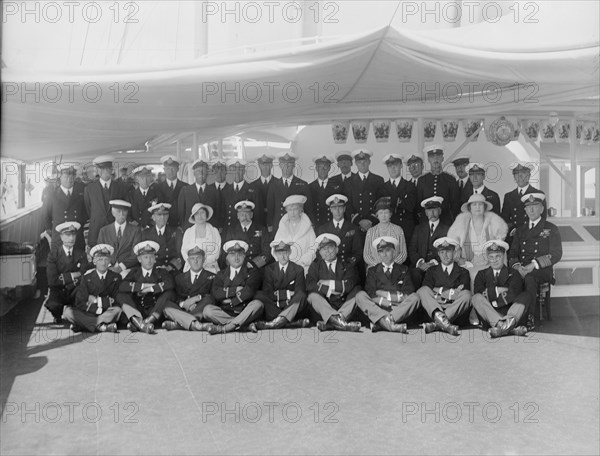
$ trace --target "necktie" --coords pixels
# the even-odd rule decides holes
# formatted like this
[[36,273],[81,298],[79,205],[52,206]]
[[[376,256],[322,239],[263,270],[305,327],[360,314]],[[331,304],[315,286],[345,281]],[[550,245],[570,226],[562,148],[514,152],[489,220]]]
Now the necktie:
[[284,184],[287,190],[288,188],[289,190],[289,183],[287,179],[286,181],[285,179]]
[[386,267],[385,270],[385,275],[389,278],[391,278],[391,272],[392,268],[390,267]]
[[169,187],[170,187],[171,191],[175,190],[174,189],[174,185],[172,182]]
[[203,195],[203,187],[201,186],[200,185],[198,193],[200,197],[201,196]]
[[262,180],[264,186],[265,184],[265,187],[268,183],[269,182],[265,179]]
[[144,276],[145,278],[149,278],[150,277],[150,273],[145,273]]
[[72,253],[70,249],[68,250],[67,251],[67,257],[70,259],[72,255]]
[[192,284],[196,284],[195,283],[198,277],[198,274],[195,274],[193,275]]
[[449,268],[445,268],[445,272],[447,276],[450,276],[450,272]]
[[336,229],[339,231],[341,229],[341,225],[340,223],[336,223]]
[[158,233],[160,238],[162,238],[164,233],[164,232],[163,230],[159,230],[159,231]]
[[70,197],[71,195],[71,190],[67,190],[67,197]]
[[243,227],[243,232],[246,233],[247,233],[248,229],[247,227]]
[[530,227],[530,229],[534,229],[535,225],[533,222],[531,222]]
[[434,232],[435,228],[433,223],[431,223],[430,230],[430,236],[432,236]]
[[366,177],[364,176],[361,177],[363,184],[366,180]]
[[324,181],[323,181],[321,185],[322,189],[325,189],[326,185]]
[[285,275],[285,268],[283,267],[279,268],[281,269],[281,274],[284,275]]
[[464,184],[462,180],[460,180],[459,183],[459,189],[462,190],[463,188],[463,186]]
[[117,240],[120,241],[122,237],[122,227],[119,227],[117,233]]
[[519,195],[520,197],[523,196],[523,191],[521,188],[519,191]]
[[335,271],[334,273],[332,262],[331,264],[330,262],[328,268],[331,274],[334,275],[335,275]]
[[109,189],[107,182],[106,184],[105,182],[104,187],[105,191],[108,191]]
[[240,192],[239,191],[239,187],[238,184],[235,184],[234,188],[236,193]]
[[499,271],[494,271],[494,279],[496,286],[498,283]]

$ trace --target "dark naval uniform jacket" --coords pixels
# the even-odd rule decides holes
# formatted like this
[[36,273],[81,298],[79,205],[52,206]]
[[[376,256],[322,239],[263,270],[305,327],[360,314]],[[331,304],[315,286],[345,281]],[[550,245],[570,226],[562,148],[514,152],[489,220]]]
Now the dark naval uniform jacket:
[[264,212],[261,199],[255,188],[251,186],[248,182],[243,181],[242,186],[239,191],[235,191],[235,183],[230,183],[226,184],[222,191],[222,207],[224,211],[223,216],[223,229],[225,230],[239,223],[235,206],[239,202],[245,200],[252,201],[255,205],[254,214],[259,214]]
[[159,197],[156,189],[156,185],[152,185],[147,189],[145,197],[140,188],[131,188],[128,195],[128,201],[131,203],[130,214],[131,219],[138,223],[139,227],[142,229],[147,227],[153,224],[152,215],[147,209],[159,201]]
[[[131,296],[135,303],[147,309],[151,309],[155,305],[157,300],[163,293],[173,291],[174,287],[174,281],[170,273],[166,270],[162,268],[153,267],[150,277],[145,277],[142,267],[138,266],[130,270],[119,286],[119,292],[127,294]],[[147,283],[153,284],[152,292],[146,293],[140,293],[144,284]]]
[[393,263],[393,268],[389,277],[385,274],[383,264],[380,263],[368,269],[365,285],[365,292],[372,298],[377,298],[376,291],[381,290],[391,292],[399,292],[408,295],[415,291],[407,266]]
[[[121,280],[121,275],[107,269],[105,279],[101,280],[96,270],[92,269],[87,272],[82,278],[81,283],[77,289],[74,307],[82,311],[97,315],[102,313],[108,308],[112,306],[117,306],[116,297],[118,293]],[[100,303],[88,303],[89,296],[99,297]],[[112,304],[109,298],[112,298]]]
[[220,199],[218,191],[214,185],[205,184],[204,190],[199,191],[196,183],[193,183],[181,189],[178,200],[178,210],[179,220],[181,227],[184,231],[192,225],[189,221],[192,208],[196,203],[201,203],[210,206],[214,211],[214,218],[209,221],[217,229],[222,228],[219,218],[218,210],[220,206]]
[[534,260],[538,263],[540,278],[550,281],[553,281],[553,266],[561,260],[562,256],[562,244],[560,234],[557,227],[542,217],[534,228],[530,229],[528,224],[522,226],[516,230],[509,252],[509,266],[519,263],[524,266],[529,265]]
[[282,273],[280,263],[274,262],[265,267],[262,289],[257,293],[256,298],[260,300],[266,299],[273,302],[281,309],[285,309],[290,303],[291,298],[288,292],[294,292],[293,298],[299,299],[306,294],[306,290],[304,268],[293,262],[288,262],[286,269],[285,274]]
[[47,265],[46,270],[48,285],[51,291],[61,294],[65,296],[71,295],[74,290],[80,281],[80,278],[73,278],[71,274],[79,272],[83,274],[89,265],[85,251],[81,249],[73,248],[72,255],[68,257],[62,245],[53,245],[47,260]]
[[127,222],[120,241],[117,238],[115,224],[112,223],[103,227],[100,231],[98,238],[98,243],[110,244],[115,249],[110,261],[112,265],[119,265],[121,262],[126,268],[130,268],[138,264],[137,257],[133,252],[133,248],[137,243],[141,242],[141,231],[139,227]]
[[[318,259],[310,265],[306,279],[306,289],[307,293],[317,293],[329,301],[331,306],[337,310],[343,305],[346,300],[353,297],[359,290],[359,277],[357,269],[354,265],[337,260],[334,274],[331,273],[326,262],[322,259]],[[335,280],[333,290],[342,294],[333,294],[328,298],[329,287],[326,285],[318,285],[319,280]]]
[[456,288],[460,285],[463,285],[463,290],[470,290],[470,275],[467,269],[460,266],[455,262],[451,273],[449,277],[444,271],[440,261],[440,264],[431,267],[425,272],[425,276],[423,280],[422,286],[427,286],[432,289],[436,287],[442,287],[446,289],[451,288]]
[[334,194],[339,194],[343,193],[343,189],[338,177],[335,176],[328,179],[325,188],[320,185],[318,179],[312,182],[308,186],[308,192],[309,190],[311,205],[305,208],[305,211],[309,217],[314,227],[318,227],[333,219],[329,206],[325,202],[327,198]]
[[81,249],[85,249],[85,241],[83,233],[83,228],[88,219],[87,213],[84,201],[84,191],[85,187],[81,182],[76,182],[71,189],[71,197],[67,196],[60,186],[56,189],[50,190],[44,202],[43,208],[44,226],[45,230],[51,230],[52,243],[56,245],[61,245],[60,233],[55,230],[56,226],[62,223],[70,221],[75,221],[79,223],[81,227],[77,234],[75,246]]
[[194,283],[191,282],[192,272],[190,268],[187,272],[178,274],[175,278],[175,289],[178,302],[200,295],[202,299],[206,298],[210,298],[210,302],[206,303],[214,303],[214,299],[211,294],[212,287],[215,276],[215,274],[202,268],[199,276]]
[[178,207],[178,200],[181,190],[188,184],[178,179],[173,190],[170,188],[167,181],[159,183],[155,186],[158,197],[158,202],[172,204],[169,213],[168,225],[173,227],[180,226]]
[[[256,267],[260,268],[273,261],[270,246],[270,236],[265,227],[253,221],[249,227],[247,232],[244,231],[240,222],[236,219],[236,223],[227,229],[222,239],[222,245],[231,240],[241,240],[247,243],[249,247],[246,253],[246,259]],[[222,267],[226,267],[225,258],[227,254],[222,250],[221,257]]]
[[366,219],[371,220],[374,224],[379,221],[373,216],[375,202],[384,195],[384,179],[380,176],[369,172],[368,177],[363,181],[358,173],[345,182],[346,195],[349,199],[348,204],[349,211],[352,215],[352,221],[358,224],[361,220]]
[[473,194],[473,187],[471,181],[467,176],[466,181],[461,189],[460,184],[460,180],[457,176],[457,186],[459,187],[460,203],[461,206],[468,201],[469,197]]
[[259,224],[267,227],[267,195],[269,190],[273,183],[277,179],[272,175],[267,183],[263,183],[263,178],[262,176],[257,179],[251,182],[250,185],[255,190],[257,197],[261,203],[262,211],[258,212],[255,207],[254,213],[253,220]]
[[[491,266],[478,272],[475,278],[474,285],[474,294],[481,294],[491,303],[496,300],[498,308],[510,305],[516,301],[518,296],[520,304],[528,305],[528,295],[523,293],[523,281],[520,274],[516,271],[504,266],[501,269],[497,281],[496,281],[493,268]],[[496,294],[496,287],[504,287],[508,289],[505,293]]]
[[[500,199],[498,194],[486,186],[479,192],[487,199],[485,200],[492,204],[492,211],[498,215],[501,215],[500,204]],[[473,190],[472,195],[475,191]]]
[[429,262],[431,259],[435,259],[439,261],[437,249],[433,247],[433,242],[439,238],[446,237],[449,227],[440,221],[437,226],[431,237],[430,234],[430,222],[427,220],[418,225],[415,229],[412,237],[408,245],[408,254],[411,266],[415,267],[418,260],[422,258],[425,262]]
[[84,201],[89,220],[88,246],[92,247],[96,245],[101,228],[108,224],[114,222],[114,219],[109,201],[116,199],[127,200],[127,191],[125,185],[119,181],[112,179],[108,191],[104,190],[100,180],[92,181],[85,187],[84,194]]
[[[213,282],[212,289],[212,294],[216,301],[216,305],[229,314],[233,316],[239,314],[254,297],[261,284],[262,280],[261,275],[257,269],[246,264],[241,266],[239,271],[231,281],[230,277],[230,266],[228,266],[217,273]],[[226,299],[231,299],[231,303],[222,303]],[[237,287],[244,287],[241,291],[237,293]]]
[[[521,195],[519,195],[519,189],[516,188],[505,194],[501,214],[501,216],[508,225],[509,234],[513,228],[518,228],[527,224],[529,220],[525,210],[525,207],[521,200]],[[529,184],[527,190],[522,194],[539,193],[544,193]],[[544,210],[542,214],[542,218],[546,218],[546,200],[543,201]]]
[[318,236],[324,233],[334,234],[340,238],[341,242],[338,248],[338,259],[345,263],[357,265],[362,258],[363,254],[363,239],[360,232],[360,228],[356,225],[344,219],[341,228],[338,230],[335,226],[335,222],[332,220],[318,227],[316,235]]
[[[417,204],[420,205],[423,200],[435,196],[440,196],[444,198],[442,205],[442,212],[439,219],[445,224],[450,226],[454,220],[454,217],[460,212],[459,195],[458,185],[455,177],[446,172],[442,172],[436,175],[430,173],[424,174],[418,179],[417,188]],[[420,221],[427,220],[424,210],[422,208]]]
[[401,177],[398,186],[393,185],[391,180],[385,183],[383,192],[385,196],[391,196],[391,205],[393,213],[391,222],[402,227],[407,243],[412,236],[415,225],[414,222],[414,213],[417,203],[417,196],[416,187],[410,182]]
[[180,228],[166,225],[162,236],[159,236],[156,226],[150,226],[142,231],[142,241],[150,240],[158,243],[160,248],[156,255],[156,266],[164,266],[171,270],[180,270],[183,266],[183,260],[181,254],[181,250],[183,234]]

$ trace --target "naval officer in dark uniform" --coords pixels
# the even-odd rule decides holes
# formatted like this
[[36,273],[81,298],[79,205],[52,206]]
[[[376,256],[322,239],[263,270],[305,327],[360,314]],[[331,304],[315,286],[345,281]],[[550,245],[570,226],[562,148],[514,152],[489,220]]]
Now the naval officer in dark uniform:
[[472,184],[468,174],[467,167],[470,162],[470,157],[462,155],[463,156],[456,157],[452,162],[455,168],[457,176],[457,183],[459,188],[460,202],[461,206],[468,201],[469,198],[472,194]]
[[[419,204],[425,199],[434,196],[440,196],[443,198],[441,220],[445,224],[450,226],[454,220],[454,218],[460,211],[458,184],[453,176],[442,169],[444,153],[442,146],[436,145],[430,145],[425,148],[431,168],[429,173],[423,175],[419,178],[417,186],[417,200]],[[421,212],[421,222],[426,218],[424,212]]]
[[510,335],[524,335],[527,331],[526,326],[517,326],[531,303],[529,294],[523,291],[523,281],[521,275],[513,269],[509,269],[505,264],[505,255],[509,248],[508,244],[501,240],[490,240],[484,243],[483,248],[490,266],[478,272],[475,278],[472,302],[473,307],[481,319],[490,326],[488,333],[494,338]]
[[160,160],[163,166],[165,174],[165,181],[161,182],[156,185],[156,192],[158,196],[158,201],[162,203],[167,203],[170,205],[168,222],[169,226],[176,227],[180,226],[178,211],[178,198],[181,191],[188,184],[178,179],[178,173],[180,168],[180,164],[177,158],[172,155],[162,156]]
[[331,218],[331,213],[326,201],[331,195],[342,193],[342,187],[338,176],[328,177],[332,166],[333,160],[326,155],[321,155],[313,158],[317,174],[317,178],[308,185],[309,194],[312,204],[306,207],[306,211],[314,227],[316,228],[328,222]]
[[174,227],[168,224],[170,216],[171,205],[168,203],[156,203],[148,208],[148,212],[151,214],[153,224],[142,231],[142,241],[150,240],[156,242],[160,247],[157,253],[157,259],[156,263],[157,267],[163,267],[172,273],[180,272],[183,267],[183,260],[181,256],[181,250],[183,234],[179,227]]
[[89,251],[95,268],[90,270],[81,278],[81,282],[77,288],[73,306],[64,307],[63,319],[71,324],[71,329],[75,332],[85,331],[92,332],[117,332],[117,322],[122,312],[116,300],[121,279],[120,275],[108,269],[113,251],[113,247],[107,244],[98,244]]
[[417,201],[416,187],[411,183],[402,177],[402,157],[397,154],[387,154],[382,161],[387,167],[390,178],[385,184],[384,189],[384,196],[389,196],[391,199],[390,203],[392,210],[392,215],[391,222],[401,227],[403,231],[407,244],[411,239],[414,228],[414,214]]
[[502,214],[501,213],[500,199],[498,194],[484,185],[486,171],[483,165],[479,163],[472,163],[468,165],[469,179],[472,185],[472,194],[480,194],[484,196],[486,200],[492,205],[492,211],[498,215]]
[[522,200],[529,220],[525,225],[516,229],[509,252],[509,266],[517,270],[524,279],[525,290],[530,294],[531,303],[535,302],[538,284],[546,282],[554,283],[554,275],[553,266],[562,259],[562,242],[558,228],[543,217],[545,196],[542,192],[523,195]]

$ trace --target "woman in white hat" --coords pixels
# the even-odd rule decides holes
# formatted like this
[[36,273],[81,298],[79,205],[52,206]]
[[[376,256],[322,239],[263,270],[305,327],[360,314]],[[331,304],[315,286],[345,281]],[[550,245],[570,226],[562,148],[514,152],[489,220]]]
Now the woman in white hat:
[[456,251],[457,260],[460,265],[468,268],[471,274],[472,282],[478,271],[487,267],[488,263],[483,247],[485,242],[492,239],[504,240],[508,232],[508,226],[501,217],[491,211],[493,205],[486,200],[485,196],[480,194],[473,194],[466,203],[462,204],[461,211],[449,229],[447,236],[456,239],[459,243],[459,247]]
[[194,224],[185,231],[183,238],[181,250],[182,256],[185,262],[184,269],[184,273],[190,269],[188,261],[188,251],[196,245],[200,247],[206,254],[204,265],[204,269],[215,273],[219,271],[218,262],[221,246],[221,237],[217,229],[207,221],[211,219],[214,211],[212,207],[201,203],[197,203],[192,207],[189,222]]
[[283,203],[286,213],[279,222],[279,227],[274,237],[274,241],[282,241],[292,243],[292,251],[290,256],[290,260],[298,264],[304,268],[306,274],[309,267],[315,258],[315,249],[314,245],[316,238],[310,219],[304,212],[304,205],[308,199],[302,195],[289,195]]

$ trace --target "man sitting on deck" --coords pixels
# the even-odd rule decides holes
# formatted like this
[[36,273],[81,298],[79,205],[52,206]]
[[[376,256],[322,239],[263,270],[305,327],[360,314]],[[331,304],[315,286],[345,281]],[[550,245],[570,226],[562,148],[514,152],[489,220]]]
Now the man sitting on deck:
[[383,236],[374,240],[373,245],[382,260],[379,264],[368,269],[365,287],[365,291],[358,292],[356,296],[357,305],[368,317],[372,323],[372,332],[383,330],[393,332],[407,333],[407,323],[400,323],[412,315],[419,308],[419,300],[411,280],[408,267],[394,262],[399,242],[396,238],[389,236]]
[[169,301],[175,301],[174,282],[169,272],[164,269],[155,267],[157,253],[160,247],[155,241],[143,241],[135,245],[134,252],[141,266],[130,269],[120,286],[117,298],[118,303],[122,305],[123,312],[129,321],[127,326],[129,330],[155,334],[154,325],[163,315],[163,311]]
[[121,279],[119,274],[109,270],[110,258],[114,251],[112,246],[105,244],[97,244],[90,251],[95,268],[87,272],[83,277],[77,289],[74,306],[65,307],[62,318],[71,323],[71,329],[75,332],[85,331],[92,332],[117,332],[117,323],[122,311],[116,301]]
[[517,326],[530,303],[530,296],[523,289],[523,280],[518,272],[504,265],[505,254],[509,247],[507,243],[501,240],[491,240],[484,243],[483,248],[490,266],[478,272],[474,282],[474,295],[472,299],[472,304],[480,318],[491,326],[489,332],[492,338],[500,337],[508,335],[524,335],[527,331],[526,326]]
[[424,323],[425,332],[429,333],[436,330],[444,331],[452,335],[458,335],[458,326],[450,323],[455,321],[462,315],[469,312],[471,307],[470,302],[471,295],[470,288],[470,276],[468,271],[454,262],[454,253],[459,244],[456,240],[448,237],[441,237],[434,242],[434,246],[438,251],[441,264],[433,266],[426,271],[422,286],[417,292],[423,307],[434,322]]
[[47,265],[48,295],[44,304],[47,309],[53,314],[55,324],[60,324],[64,306],[74,304],[76,288],[82,274],[87,267],[88,263],[86,252],[74,247],[76,240],[77,234],[81,226],[78,222],[70,221],[56,225],[56,230],[60,235],[62,245],[53,244],[51,252],[48,256]]
[[169,330],[181,329],[193,331],[207,331],[211,325],[200,322],[204,309],[208,304],[214,304],[215,300],[211,293],[212,285],[216,274],[203,269],[206,254],[199,246],[195,246],[188,251],[188,262],[190,266],[190,270],[181,273],[175,277],[175,288],[177,296],[175,303],[169,303],[162,312],[167,320],[163,322],[162,328]]

